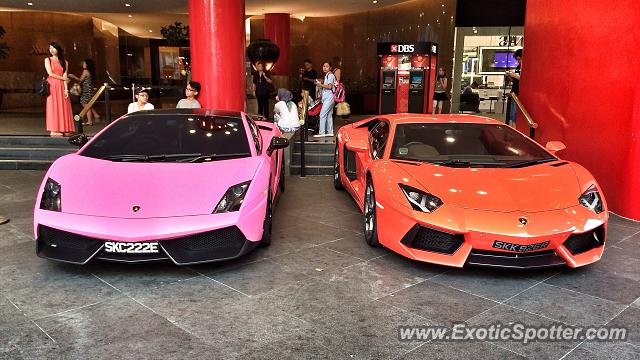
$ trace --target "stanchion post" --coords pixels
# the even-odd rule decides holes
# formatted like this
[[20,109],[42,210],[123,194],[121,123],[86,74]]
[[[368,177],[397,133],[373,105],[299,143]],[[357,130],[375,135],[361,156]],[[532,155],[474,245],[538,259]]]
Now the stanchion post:
[[111,114],[110,93],[110,86],[106,83],[104,83],[105,89],[105,94],[104,92],[105,100],[105,120],[108,125],[111,121]]
[[303,116],[303,123],[301,127],[300,142],[300,177],[305,177],[305,146],[307,131],[308,104],[308,91],[304,89],[303,94],[303,104],[302,108]]

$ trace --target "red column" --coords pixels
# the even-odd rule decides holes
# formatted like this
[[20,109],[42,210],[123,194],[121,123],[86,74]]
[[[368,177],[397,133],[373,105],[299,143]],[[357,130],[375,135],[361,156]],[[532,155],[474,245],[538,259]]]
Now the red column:
[[280,49],[280,56],[274,68],[271,72],[278,75],[290,75],[291,68],[290,55],[290,15],[283,13],[266,13],[264,23],[265,29],[264,33],[266,38],[277,45]]
[[190,44],[192,79],[201,83],[202,89],[198,99],[204,108],[238,111],[245,111],[245,40],[244,17],[244,0],[189,0],[189,12]]
[[[534,138],[542,145],[551,140],[561,140],[567,145],[567,149],[558,153],[560,157],[580,163],[593,173],[602,188],[610,210],[623,216],[640,221],[640,91],[636,83],[640,66],[640,53],[637,30],[640,26],[640,13],[637,0],[619,0],[614,3],[576,0],[538,0],[527,1],[521,81],[519,94],[527,110],[539,125]],[[527,127],[520,129],[528,133]]]

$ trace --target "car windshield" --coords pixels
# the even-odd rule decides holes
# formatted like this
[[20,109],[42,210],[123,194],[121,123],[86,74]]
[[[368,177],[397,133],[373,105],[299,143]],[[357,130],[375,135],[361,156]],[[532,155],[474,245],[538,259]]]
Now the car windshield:
[[390,156],[391,159],[409,160],[432,163],[452,167],[523,167],[556,160],[552,155],[515,130],[505,125],[493,124],[441,123],[430,124],[415,123],[397,124]]
[[188,114],[134,114],[121,119],[100,134],[82,151],[79,155],[113,161],[176,162],[195,162],[210,161],[251,156],[249,145],[242,119],[238,117],[218,116],[207,116]]

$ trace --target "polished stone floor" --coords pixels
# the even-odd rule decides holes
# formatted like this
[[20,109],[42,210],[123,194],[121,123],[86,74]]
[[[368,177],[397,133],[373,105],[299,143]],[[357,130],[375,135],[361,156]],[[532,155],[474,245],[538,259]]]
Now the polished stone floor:
[[[505,359],[522,358],[551,359],[640,358],[640,224],[612,216],[607,248],[602,262],[577,270],[512,272],[469,268],[462,270],[422,264],[397,256],[385,249],[368,248],[361,233],[361,215],[346,193],[333,190],[330,177],[287,178],[287,189],[276,207],[273,244],[236,261],[191,267],[177,267],[170,264],[140,265],[97,263],[82,267],[54,263],[35,257],[31,227],[34,196],[43,172],[1,171],[0,176],[0,215],[11,217],[11,223],[0,226],[0,359],[100,359],[390,359],[461,358]],[[399,342],[397,326],[406,325],[450,324],[457,321],[479,324],[521,322],[535,326],[559,322],[575,325],[615,325],[627,327],[631,335],[626,342],[535,342],[525,345],[507,342]]]

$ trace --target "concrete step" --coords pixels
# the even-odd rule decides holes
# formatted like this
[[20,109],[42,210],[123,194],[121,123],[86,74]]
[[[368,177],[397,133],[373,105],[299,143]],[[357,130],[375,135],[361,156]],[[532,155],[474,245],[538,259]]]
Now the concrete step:
[[15,147],[0,147],[0,159],[27,160],[31,159],[34,160],[48,160],[52,161],[61,156],[77,151],[77,147],[39,147],[35,146],[25,147],[13,146]]
[[78,148],[68,143],[68,138],[57,137],[41,136],[0,136],[0,147],[10,147],[14,146],[27,147],[37,146],[48,147],[66,147],[73,148],[77,149]]
[[[335,150],[335,143],[331,142],[305,142],[305,152],[328,152],[333,153]],[[300,152],[300,146],[301,146],[300,142],[293,142],[293,152]]]
[[[305,166],[316,165],[332,165],[334,161],[334,155],[333,151],[329,153],[323,152],[309,152],[305,151]],[[291,165],[301,165],[301,152],[294,152],[292,155]]]
[[[320,175],[333,176],[333,165],[325,166],[327,165],[315,165],[311,166],[305,166],[305,175]],[[291,165],[291,175],[300,175],[300,165]]]
[[0,159],[0,170],[46,170],[49,168],[53,161],[47,160],[24,160],[4,159]]

